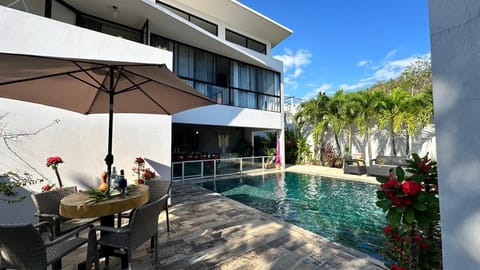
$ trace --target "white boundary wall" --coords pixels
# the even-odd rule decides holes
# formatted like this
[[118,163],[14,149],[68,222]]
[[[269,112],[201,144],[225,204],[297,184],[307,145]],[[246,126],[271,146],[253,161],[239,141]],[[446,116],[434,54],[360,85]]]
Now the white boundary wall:
[[480,188],[479,179],[480,157],[480,144],[478,140],[480,136],[480,99],[479,82],[480,60],[480,1],[472,0],[430,0],[430,29],[434,103],[436,131],[438,139],[439,182],[443,257],[444,269],[448,270],[465,269],[480,269]]

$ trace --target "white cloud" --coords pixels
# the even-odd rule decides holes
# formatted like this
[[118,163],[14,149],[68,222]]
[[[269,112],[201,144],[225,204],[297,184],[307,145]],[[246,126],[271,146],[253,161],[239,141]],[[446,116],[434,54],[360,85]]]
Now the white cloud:
[[320,93],[327,93],[331,88],[331,86],[332,85],[324,83],[326,84],[322,84],[319,88],[317,88],[310,92],[306,94],[303,98],[304,99],[309,99],[314,98]]
[[357,65],[357,66],[361,67],[365,66],[371,62],[366,60],[362,60],[358,62]]
[[368,77],[362,78],[355,83],[351,84],[343,84],[339,86],[339,88],[348,91],[356,90],[360,89],[365,88],[377,82],[382,81],[387,81],[395,78],[399,76],[404,69],[404,68],[409,66],[419,59],[417,58],[429,57],[431,54],[418,55],[414,55],[406,58],[400,59],[393,59],[397,52],[397,50],[392,50],[380,61],[376,62],[369,60],[362,60],[357,63],[357,66],[368,69],[372,72]]
[[298,50],[294,53],[289,49],[285,49],[283,55],[277,55],[273,57],[283,62],[284,65],[283,68],[284,83],[291,86],[295,89],[298,85],[296,79],[300,77],[304,71],[304,67],[308,65],[311,61],[312,55],[308,50],[301,50],[303,49]]

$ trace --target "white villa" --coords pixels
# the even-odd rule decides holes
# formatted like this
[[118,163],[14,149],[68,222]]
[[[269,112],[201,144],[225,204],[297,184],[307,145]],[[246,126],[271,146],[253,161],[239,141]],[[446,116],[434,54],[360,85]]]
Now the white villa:
[[[127,177],[133,179],[132,169],[136,157],[141,156],[155,162],[155,168],[161,179],[172,179],[172,157],[196,152],[229,156],[240,141],[253,143],[254,132],[276,131],[282,146],[284,138],[282,75],[283,63],[272,57],[271,49],[292,34],[291,30],[234,0],[193,1],[189,0],[20,0],[0,0],[0,53],[101,61],[164,64],[179,77],[200,92],[214,100],[218,104],[185,111],[174,115],[114,114],[113,145],[114,165],[118,169],[124,169]],[[0,134],[3,140],[0,144],[0,171],[15,170],[20,173],[27,172],[34,178],[45,178],[52,183],[56,183],[55,173],[44,164],[49,156],[60,156],[65,162],[58,167],[65,185],[77,185],[80,189],[99,184],[99,174],[105,169],[104,157],[107,151],[108,114],[84,115],[42,105],[0,98]],[[29,199],[18,205],[0,205],[2,216],[10,222],[33,221],[33,206]],[[26,203],[32,211],[16,211],[17,207],[25,207]],[[37,191],[41,189],[38,185],[31,187]]]

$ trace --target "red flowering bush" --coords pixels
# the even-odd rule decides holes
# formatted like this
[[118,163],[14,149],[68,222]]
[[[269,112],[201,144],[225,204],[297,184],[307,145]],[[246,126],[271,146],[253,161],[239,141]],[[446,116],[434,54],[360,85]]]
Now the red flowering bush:
[[383,230],[387,241],[385,250],[386,264],[391,270],[441,269],[441,245],[440,222],[438,194],[437,164],[426,156],[421,159],[417,154],[413,154],[412,159],[408,161],[408,167],[406,171],[399,166],[389,177],[376,177],[381,184],[377,194],[377,206],[383,209],[386,214],[387,225]]

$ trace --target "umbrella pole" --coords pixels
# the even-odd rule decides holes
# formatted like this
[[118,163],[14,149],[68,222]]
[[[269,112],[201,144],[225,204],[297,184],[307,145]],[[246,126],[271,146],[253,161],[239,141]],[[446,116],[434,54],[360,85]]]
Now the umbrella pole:
[[109,120],[108,143],[108,152],[106,158],[105,156],[105,160],[107,167],[107,186],[108,184],[107,192],[109,193],[111,182],[111,169],[114,159],[112,152],[113,127],[113,118],[114,96],[114,68],[111,66],[109,69],[110,82],[109,95]]

